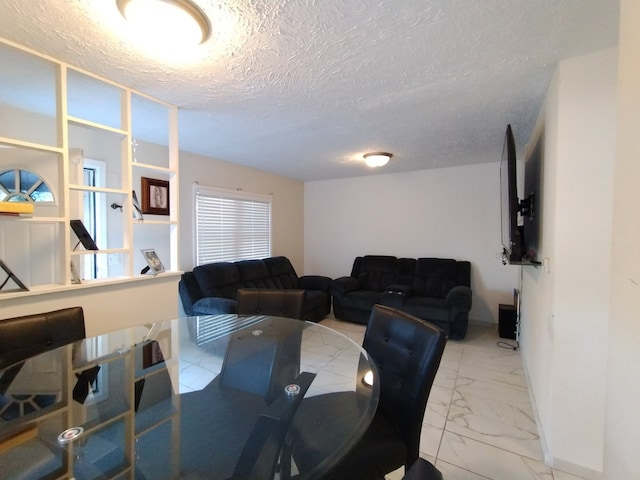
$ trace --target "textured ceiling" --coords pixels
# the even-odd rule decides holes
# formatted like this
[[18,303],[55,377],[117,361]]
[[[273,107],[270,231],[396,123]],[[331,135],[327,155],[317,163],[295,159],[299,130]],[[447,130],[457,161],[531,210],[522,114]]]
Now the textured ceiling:
[[[618,0],[195,0],[212,21],[213,35],[188,58],[184,55],[179,61],[161,60],[131,44],[114,0],[2,0],[0,36],[181,107],[180,116],[180,149],[302,180],[317,180],[499,161],[506,123],[513,125],[519,149],[523,147],[533,128],[551,76],[558,60],[617,45]],[[370,170],[360,161],[363,153],[378,150],[394,152],[393,162],[379,170]]]

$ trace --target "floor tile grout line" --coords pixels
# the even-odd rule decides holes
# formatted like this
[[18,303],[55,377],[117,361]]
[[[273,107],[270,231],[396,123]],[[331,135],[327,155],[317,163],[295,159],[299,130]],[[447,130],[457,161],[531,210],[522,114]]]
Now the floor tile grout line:
[[[527,458],[536,461],[542,461],[538,458],[537,458],[501,447],[477,439],[470,436],[454,432],[447,430],[447,425],[449,422],[449,413],[453,400],[453,396],[456,390],[460,376],[460,368],[456,372],[456,377],[452,391],[452,397],[447,409],[447,415],[445,418],[445,424],[442,433],[440,442],[438,446],[438,455],[439,455],[444,433],[447,432],[475,442],[483,444],[491,448],[494,448],[523,458]],[[463,469],[480,476],[484,476],[473,471],[451,463],[444,460],[442,461]],[[465,352],[465,347],[463,344],[459,365],[460,367],[462,365]],[[473,381],[478,379],[469,378]],[[461,377],[465,379],[470,377]],[[436,461],[438,460],[438,456],[436,456]],[[552,475],[555,477],[552,470]]]
[[463,470],[472,474],[477,477],[488,480],[497,480],[491,477],[488,477],[485,475],[480,474],[468,468],[460,466],[444,460],[440,460],[440,462],[445,464],[450,465],[458,469]]
[[449,414],[453,400],[456,389],[458,378],[462,357],[464,353],[464,345],[462,345],[462,350],[459,361],[457,363],[457,368],[455,372],[455,378],[447,406],[446,411],[443,428],[440,434],[440,438],[436,452],[435,458],[435,462],[438,461],[441,448],[444,437],[444,435],[447,430],[447,425],[449,421]]
[[[476,476],[484,478],[488,480],[494,480],[494,479],[478,473],[465,466],[465,467],[447,461],[439,458],[439,456],[444,436],[446,432],[466,438],[475,441],[479,441],[472,438],[452,432],[447,430],[447,425],[449,422],[449,414],[458,383],[460,369],[465,351],[465,347],[463,344],[459,362],[458,363],[458,367],[455,374],[455,378],[451,392],[451,397],[447,406],[447,413],[446,413],[444,426],[442,430],[434,462],[437,464],[439,461],[453,466],[458,469],[471,473]],[[493,446],[484,442],[478,442],[492,447]]]

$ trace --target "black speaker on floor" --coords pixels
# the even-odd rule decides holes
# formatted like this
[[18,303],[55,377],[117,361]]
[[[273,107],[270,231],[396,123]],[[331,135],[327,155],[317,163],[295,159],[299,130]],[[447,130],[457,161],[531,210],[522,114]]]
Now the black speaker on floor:
[[499,304],[499,335],[501,338],[512,339],[516,340],[516,331],[517,313],[516,306],[507,304]]

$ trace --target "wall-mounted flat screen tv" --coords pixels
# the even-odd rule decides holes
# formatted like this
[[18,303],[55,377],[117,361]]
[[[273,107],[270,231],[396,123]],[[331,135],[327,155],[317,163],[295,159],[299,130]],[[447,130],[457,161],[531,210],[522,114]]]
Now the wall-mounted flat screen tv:
[[539,241],[540,219],[540,200],[541,176],[540,172],[541,156],[541,146],[539,142],[526,163],[525,174],[525,198],[520,200],[518,196],[517,183],[517,166],[516,147],[512,128],[509,124],[506,129],[500,166],[501,216],[501,239],[503,250],[503,263],[540,265],[536,258]]
[[515,142],[511,126],[509,124],[506,129],[500,166],[501,219],[501,238],[503,249],[503,263],[512,263],[521,261],[522,257],[522,231],[518,224],[519,201],[517,191],[516,152]]

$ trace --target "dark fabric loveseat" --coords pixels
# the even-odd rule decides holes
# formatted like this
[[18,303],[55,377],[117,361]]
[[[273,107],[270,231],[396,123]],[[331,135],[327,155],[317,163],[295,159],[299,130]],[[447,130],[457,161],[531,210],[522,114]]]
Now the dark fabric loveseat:
[[381,304],[396,308],[434,323],[445,331],[450,339],[464,339],[468,324],[468,316],[472,302],[472,292],[470,288],[470,262],[450,259],[426,258],[398,258],[393,256],[369,255],[358,257],[354,260],[350,276],[341,277],[332,281],[333,310],[336,318],[357,323],[366,324],[374,304]]
[[245,260],[234,262],[216,262],[195,267],[192,272],[184,272],[179,283],[179,292],[184,310],[187,315],[199,315],[236,313],[236,296],[238,288],[302,289],[306,291],[303,309],[303,319],[317,322],[326,316],[331,310],[330,283],[331,278],[313,275],[298,277],[289,259],[283,256],[278,256],[257,260]]

